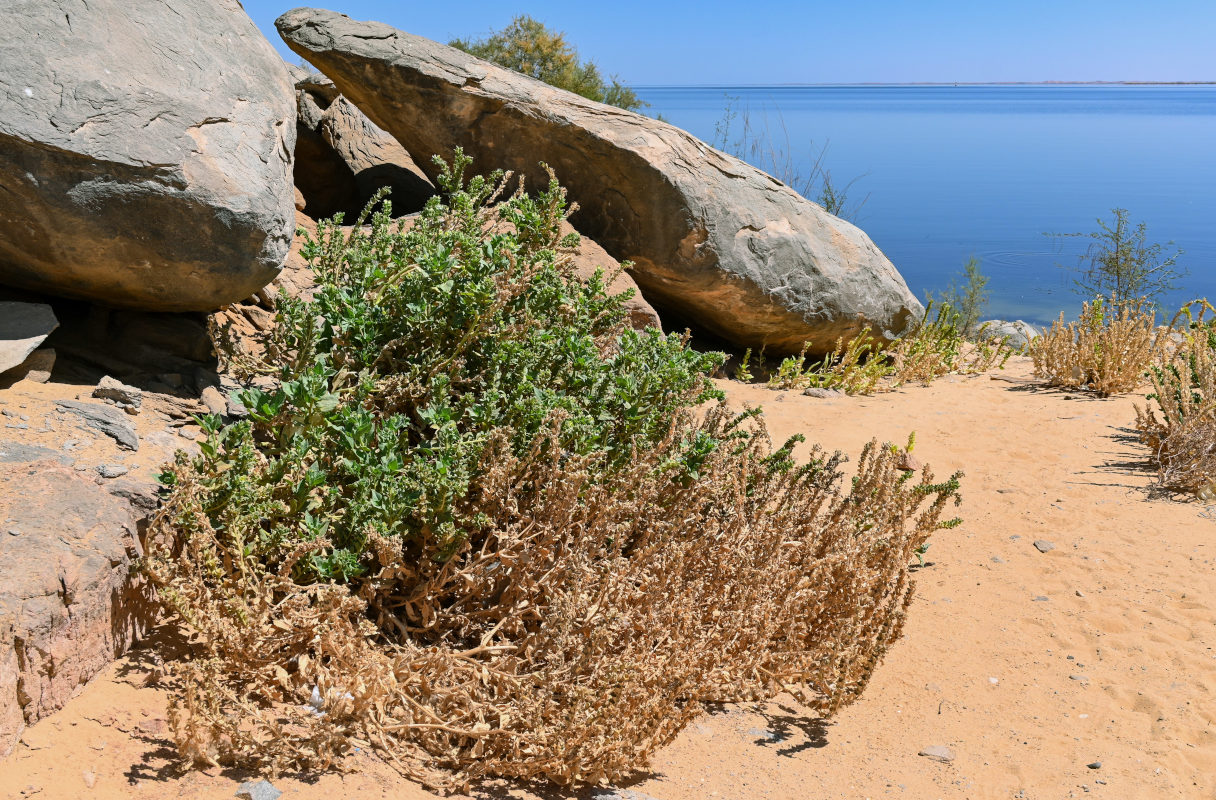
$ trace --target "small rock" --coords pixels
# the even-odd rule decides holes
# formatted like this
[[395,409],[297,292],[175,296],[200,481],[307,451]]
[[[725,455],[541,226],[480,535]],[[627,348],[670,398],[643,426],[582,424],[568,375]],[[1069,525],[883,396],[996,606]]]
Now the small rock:
[[901,451],[898,455],[896,466],[901,470],[915,472],[920,471],[923,467],[922,463],[910,453]]
[[129,470],[126,466],[115,464],[104,464],[97,467],[98,472],[102,478],[111,479],[117,478],[127,474]]
[[1075,595],[1080,598],[1084,598],[1085,596],[1081,590],[1075,590]]
[[282,795],[282,792],[276,788],[266,780],[256,781],[249,781],[241,784],[234,796],[246,800],[275,800]]
[[96,774],[92,771],[83,771],[82,776],[83,780],[87,788],[92,789],[96,782]]
[[812,387],[803,391],[803,395],[810,397],[824,399],[836,398],[845,396],[845,393],[837,389],[817,388]]
[[1041,540],[1035,540],[1033,543],[1034,547],[1041,553],[1046,553],[1054,549],[1055,545],[1049,541]]
[[992,562],[998,564],[1002,564],[1006,563],[1004,559],[999,556],[992,556],[991,559]]
[[0,373],[22,366],[27,359],[59,324],[50,305],[42,304],[4,301],[0,303]]
[[219,390],[213,386],[208,386],[201,392],[201,399],[210,414],[222,416],[228,413],[228,404],[227,400]]
[[955,754],[949,747],[934,745],[926,747],[917,754],[942,763],[951,763],[955,758]]
[[1050,599],[1046,596],[1039,595],[1041,596],[1035,596],[1033,599],[1034,602],[1048,602]]
[[1070,674],[1069,676],[1070,680],[1081,682],[1088,682],[1087,676],[1078,674]]
[[109,376],[104,376],[91,394],[95,398],[114,401],[117,405],[139,408],[142,402],[142,391],[135,387],[126,385]]
[[752,728],[747,731],[747,735],[750,737],[754,737],[768,741],[774,741],[779,737],[776,733],[767,729]]
[[1100,769],[1102,766],[1102,761],[1095,761],[1086,765],[1089,769],[1094,770]]

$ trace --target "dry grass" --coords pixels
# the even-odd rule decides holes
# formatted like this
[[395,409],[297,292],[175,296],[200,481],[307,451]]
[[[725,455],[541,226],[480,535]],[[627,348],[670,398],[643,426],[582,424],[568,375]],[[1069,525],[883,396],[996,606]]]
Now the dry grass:
[[[972,341],[965,337],[962,316],[947,304],[937,305],[930,302],[920,323],[912,331],[895,341],[885,352],[891,363],[890,371],[893,386],[916,382],[927,386],[934,380],[950,373],[973,374],[1003,367],[1015,351],[1005,338],[987,336],[986,328],[980,328]],[[932,321],[929,317],[935,305],[938,311]]]
[[1184,339],[1168,361],[1152,369],[1153,392],[1148,398],[1156,403],[1157,409],[1137,406],[1136,426],[1159,468],[1159,483],[1165,488],[1192,492],[1208,503],[1216,499],[1216,326],[1216,321],[1206,317],[1209,312],[1216,311],[1207,301],[1197,301],[1181,311],[1174,323],[1185,317],[1187,324],[1178,327]]
[[1049,385],[1074,389],[1087,389],[1103,397],[1135,390],[1144,383],[1150,366],[1165,354],[1170,343],[1170,327],[1157,327],[1153,307],[1143,300],[1119,301],[1113,297],[1084,304],[1078,321],[1066,324],[1062,313],[1049,331],[1031,343],[1029,352],[1034,362],[1034,373]]
[[[326,768],[355,746],[373,748],[434,788],[453,789],[488,775],[562,782],[613,780],[646,767],[648,757],[702,711],[702,702],[760,699],[790,690],[827,715],[858,697],[888,646],[899,637],[914,584],[908,566],[933,530],[951,525],[941,517],[956,493],[958,475],[942,485],[900,469],[901,450],[871,443],[860,457],[855,481],[843,482],[839,458],[813,448],[808,464],[792,466],[791,447],[772,448],[757,414],[735,415],[719,405],[701,417],[682,413],[657,447],[641,453],[611,481],[596,482],[590,458],[567,457],[544,436],[525,458],[513,457],[502,432],[486,451],[487,478],[473,502],[486,514],[487,524],[447,561],[427,556],[426,543],[376,539],[378,570],[355,584],[300,585],[290,578],[295,560],[328,543],[301,541],[275,572],[250,557],[241,537],[213,526],[190,465],[176,466],[177,490],[154,523],[148,566],[166,603],[194,642],[194,657],[172,667],[172,725],[183,756],[202,762],[237,762],[271,771]],[[670,462],[704,434],[728,443],[706,454],[694,477],[673,481]]]

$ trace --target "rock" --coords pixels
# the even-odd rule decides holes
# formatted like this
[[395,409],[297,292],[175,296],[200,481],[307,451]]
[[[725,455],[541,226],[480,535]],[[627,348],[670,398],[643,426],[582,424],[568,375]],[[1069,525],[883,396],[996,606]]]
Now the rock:
[[903,471],[919,472],[923,467],[922,462],[910,453],[902,451],[897,454],[897,467]]
[[295,110],[290,79],[281,59],[241,8],[230,0],[89,0],[17,0],[6,5],[6,23],[0,33],[0,186],[0,283],[127,307],[167,311],[208,310],[246,297],[274,278],[292,239],[292,162]]
[[132,566],[142,554],[136,523],[125,503],[63,465],[45,461],[22,464],[0,464],[0,519],[19,536],[0,536],[0,757],[8,753],[24,728],[64,705],[76,689],[121,654],[139,637],[152,618],[153,605]]
[[222,416],[226,415],[228,410],[228,405],[227,400],[220,391],[220,390],[213,386],[209,386],[204,388],[201,394],[201,399],[210,414]]
[[980,329],[985,337],[992,338],[1003,338],[1007,340],[1008,344],[1016,348],[1024,348],[1034,339],[1042,335],[1042,331],[1029,323],[1022,320],[1010,321],[995,319],[981,323]]
[[79,417],[89,426],[112,438],[123,448],[134,451],[139,450],[139,440],[136,431],[122,412],[111,407],[94,403],[60,400],[55,403],[62,409]]
[[22,364],[5,373],[19,379],[39,383],[45,383],[50,380],[56,360],[56,351],[52,348],[39,348],[32,353]]
[[104,376],[92,393],[92,397],[108,400],[112,400],[120,406],[140,407],[142,402],[142,391],[138,388],[126,385],[109,376]]
[[[629,323],[635,329],[642,330],[651,327],[662,330],[661,320],[655,309],[646,301],[636,283],[629,273],[620,269],[620,264],[595,241],[580,234],[578,247],[570,256],[574,273],[586,282],[597,270],[603,270],[606,278],[615,272],[616,276],[607,287],[608,294],[615,295],[632,292],[632,296],[625,305]],[[562,222],[562,237],[576,231],[569,222]]]
[[801,392],[805,396],[823,399],[837,398],[846,396],[846,394],[840,390],[827,388],[812,387]]
[[1099,770],[1102,766],[1102,761],[1095,761],[1086,765],[1088,769],[1094,770]]
[[934,745],[926,747],[917,754],[942,763],[951,763],[955,758],[955,754],[949,747]]
[[378,127],[345,98],[339,97],[325,110],[320,122],[320,134],[347,168],[354,182],[356,193],[356,206],[347,217],[350,222],[380,188],[387,186],[391,189],[390,198],[395,214],[418,212],[436,192],[435,185],[415,163],[408,152],[391,136]]
[[[15,302],[0,302],[0,374],[24,364],[29,357],[58,325],[58,321],[51,307],[47,304]],[[0,198],[0,219],[3,219],[3,200]],[[0,227],[0,247],[4,233]],[[5,158],[0,151],[0,162]],[[4,122],[0,120],[0,131]]]
[[265,780],[261,780],[256,782],[250,781],[241,784],[234,796],[243,800],[276,800],[283,793]]
[[115,464],[104,464],[97,467],[97,471],[102,478],[109,479],[114,479],[127,474],[129,470],[126,466]]
[[11,441],[0,441],[0,464],[25,463],[43,460],[56,460],[64,464],[71,464],[71,459],[48,448]]
[[332,79],[340,92],[411,152],[433,181],[437,173],[431,154],[449,156],[456,145],[474,157],[474,172],[505,168],[527,177],[528,186],[545,186],[547,178],[537,162],[549,163],[580,208],[570,221],[618,259],[635,262],[630,272],[656,308],[669,307],[695,324],[742,347],[766,348],[771,355],[798,351],[809,338],[814,355],[831,350],[839,337],[850,337],[869,324],[880,339],[889,339],[921,316],[922,308],[891,263],[864,233],[742,161],[719,152],[669,124],[590,101],[436,43],[377,23],[358,22],[329,11],[297,8],[275,22],[288,45]]
[[1054,544],[1045,540],[1034,540],[1033,545],[1040,553],[1046,553],[1056,548]]

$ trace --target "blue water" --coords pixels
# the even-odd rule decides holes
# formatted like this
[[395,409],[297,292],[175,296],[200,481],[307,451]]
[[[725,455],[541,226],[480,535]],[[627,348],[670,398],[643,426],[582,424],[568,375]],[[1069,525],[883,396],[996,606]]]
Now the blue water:
[[1090,240],[1050,238],[1043,233],[1090,232],[1117,207],[1129,209],[1130,220],[1146,222],[1149,241],[1172,242],[1185,251],[1179,263],[1190,272],[1166,301],[1175,306],[1201,295],[1216,298],[1216,86],[1063,86],[640,87],[637,94],[672,123],[711,143],[731,97],[737,113],[732,132],[738,135],[744,110],[755,127],[767,127],[778,149],[788,149],[804,170],[826,144],[823,163],[838,186],[860,175],[849,194],[850,204],[869,196],[855,220],[897,266],[917,296],[945,287],[970,254],[979,257],[990,280],[990,315],[1046,322],[1065,309],[1071,315],[1080,304],[1065,266],[1073,268]]

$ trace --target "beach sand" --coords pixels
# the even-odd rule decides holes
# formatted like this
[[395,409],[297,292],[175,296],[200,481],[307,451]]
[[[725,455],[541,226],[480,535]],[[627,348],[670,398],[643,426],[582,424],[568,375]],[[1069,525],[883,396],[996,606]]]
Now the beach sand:
[[[1135,396],[1098,400],[1080,393],[1049,390],[980,376],[955,377],[872,397],[820,399],[723,381],[733,402],[763,405],[774,440],[802,431],[809,439],[856,455],[869,438],[903,443],[914,429],[917,455],[941,476],[964,469],[962,525],[932,538],[903,639],[890,650],[861,699],[824,724],[787,702],[725,707],[706,714],[655,756],[651,768],[626,785],[567,793],[550,787],[535,794],[507,783],[479,787],[475,797],[686,798],[1120,798],[1213,798],[1216,790],[1216,507],[1152,496],[1145,450],[1130,433]],[[230,798],[246,774],[216,770],[181,773],[175,769],[161,690],[142,686],[148,654],[141,650],[91,681],[64,710],[30,728],[12,755],[0,763],[0,798]],[[326,773],[309,782],[283,777],[272,781],[286,798],[419,798],[433,796],[366,753],[350,758],[350,774]],[[955,756],[948,764],[918,754],[931,745],[948,748]],[[1028,377],[1029,361],[1016,358],[1001,375]],[[1041,553],[1036,540],[1054,545]]]

